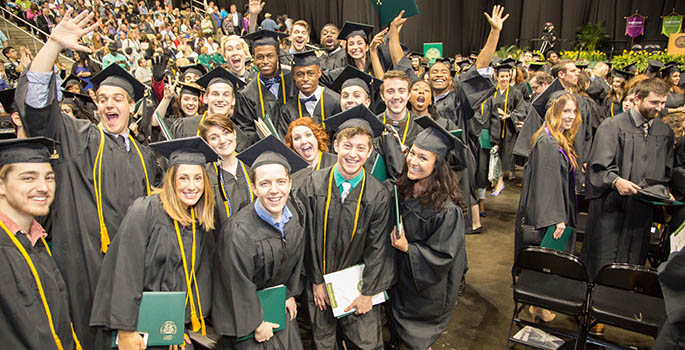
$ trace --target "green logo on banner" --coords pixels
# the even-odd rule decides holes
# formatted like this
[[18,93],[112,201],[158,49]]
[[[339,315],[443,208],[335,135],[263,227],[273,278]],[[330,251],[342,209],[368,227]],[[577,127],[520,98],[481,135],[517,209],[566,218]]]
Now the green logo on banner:
[[672,34],[680,33],[682,25],[683,16],[668,16],[663,18],[662,30],[662,34],[668,37]]

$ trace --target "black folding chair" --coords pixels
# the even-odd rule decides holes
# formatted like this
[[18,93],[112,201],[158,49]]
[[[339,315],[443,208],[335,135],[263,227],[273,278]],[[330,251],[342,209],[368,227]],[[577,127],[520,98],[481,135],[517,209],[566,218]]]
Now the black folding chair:
[[[575,349],[581,349],[584,343],[585,326],[585,312],[589,287],[589,283],[585,267],[578,257],[564,252],[540,247],[528,247],[520,250],[517,258],[512,269],[514,304],[514,311],[510,325],[506,347],[509,348],[510,342],[529,344],[513,338],[512,331],[514,323],[520,326],[530,326],[558,336],[565,340],[575,339]],[[527,304],[571,316],[576,320],[578,328],[575,333],[565,330],[523,320],[518,316]]]
[[[602,268],[591,285],[587,323],[588,330],[598,323],[605,324],[643,334],[656,338],[660,326],[665,318],[665,308],[656,270],[642,266],[626,264],[609,264]],[[615,349],[630,349],[630,348],[588,335],[585,342]]]

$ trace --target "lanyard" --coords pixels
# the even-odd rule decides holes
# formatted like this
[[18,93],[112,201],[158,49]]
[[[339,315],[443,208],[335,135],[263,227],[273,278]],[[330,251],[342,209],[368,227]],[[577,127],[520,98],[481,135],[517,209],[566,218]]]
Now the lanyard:
[[[222,192],[224,200],[224,204],[227,215],[227,218],[231,216],[232,211],[229,197],[226,191],[222,173],[218,166],[216,162],[213,162],[214,166],[218,176],[220,189]],[[249,175],[246,170],[245,164],[242,161],[238,160],[242,170],[247,187],[249,192],[250,198],[250,202],[254,202],[254,195],[251,187]]]
[[[190,299],[191,323],[193,332],[200,330],[202,335],[206,335],[206,327],[202,312],[197,280],[194,268],[196,257],[196,230],[194,209],[191,209],[192,227],[192,241],[191,260],[190,273],[189,273],[187,261],[184,250],[181,235],[178,226],[178,222],[174,219],[174,224],[183,264],[186,283],[188,292],[187,293],[185,302],[186,307]],[[195,306],[195,300],[193,299],[192,282],[195,281],[195,293],[197,297],[197,301],[199,313],[199,321]]]
[[[257,81],[260,104],[262,116],[263,120],[266,117],[261,86],[262,83],[260,79],[260,74],[262,73],[258,73],[257,77],[258,81]],[[283,103],[285,106],[286,102],[285,82],[282,71],[280,71],[281,83],[280,83],[282,88],[283,98]]]
[[[505,95],[504,108],[504,112],[507,113],[508,107],[508,97],[509,89],[510,85],[507,85],[507,87]],[[501,138],[504,139],[505,135],[506,120],[502,120],[502,125]],[[499,91],[499,84],[494,94],[494,98],[496,98]]]
[[[93,168],[93,181],[97,211],[100,229],[101,247],[101,252],[106,254],[110,241],[107,228],[104,220],[102,200],[102,193],[101,189],[102,183],[102,162],[105,139],[104,131],[101,125],[98,127],[100,135],[100,141]],[[145,176],[146,186],[146,192],[149,197],[150,193],[150,183],[144,159],[137,144],[129,133],[128,138],[135,148],[140,159]]]
[[[321,94],[321,98],[319,102],[320,103],[321,115],[321,120],[322,126],[324,133],[326,130],[325,123],[324,102],[324,92],[323,94],[324,88],[320,87]],[[298,108],[299,118],[303,118],[301,102],[299,98],[298,99]]]
[[319,152],[317,165],[315,169],[315,170],[319,171],[321,167],[322,153],[320,150]]
[[[326,272],[326,247],[327,233],[328,217],[331,198],[332,188],[332,184],[334,176],[334,172],[337,167],[337,163],[336,166],[332,167],[329,180],[327,196],[324,215],[323,240],[323,274],[327,273]],[[364,190],[366,177],[364,169],[362,167],[362,180],[361,189],[357,200],[357,204],[355,212],[354,225],[351,236],[350,241],[350,245],[354,238],[357,228],[358,221],[360,209],[360,205]]]
[[[43,305],[45,314],[48,321],[50,330],[57,347],[59,350],[63,350],[62,344],[56,332],[51,312],[39,275],[31,258],[23,246],[18,240],[15,235],[11,233],[4,223],[0,219],[0,226],[6,233],[17,248],[27,263],[36,283],[37,288]],[[72,323],[71,327],[73,339],[77,350],[81,350],[81,345],[76,335]],[[40,241],[42,241],[48,254],[52,256],[49,248],[45,240],[42,236]]]
[[200,126],[205,119],[205,118],[207,115],[208,111],[205,111],[202,116],[200,121],[198,125],[198,128],[196,132],[196,136],[200,136]]
[[[408,110],[407,113],[407,120],[401,141],[402,144],[405,144],[405,142],[408,131],[411,121],[411,112],[410,114]],[[383,123],[385,124],[386,122],[387,111],[383,113]]]

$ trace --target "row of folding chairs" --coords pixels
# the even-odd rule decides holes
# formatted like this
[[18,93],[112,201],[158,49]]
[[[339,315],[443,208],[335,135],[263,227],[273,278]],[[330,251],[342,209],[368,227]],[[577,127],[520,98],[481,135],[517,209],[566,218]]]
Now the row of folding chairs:
[[[514,338],[512,331],[513,325],[533,327],[542,330],[566,340],[574,340],[576,349],[584,349],[587,344],[594,344],[613,349],[631,349],[626,347],[589,334],[588,330],[598,323],[604,324],[643,334],[656,338],[659,327],[665,318],[665,308],[656,270],[647,267],[627,264],[611,264],[603,267],[594,279],[590,280],[583,264],[577,256],[560,251],[539,247],[527,247],[520,251],[512,269],[514,304],[514,312],[510,324],[507,343],[507,349],[514,343],[530,344]],[[527,305],[536,306],[558,313],[567,315],[576,320],[577,328],[575,332],[521,319],[520,314]]]

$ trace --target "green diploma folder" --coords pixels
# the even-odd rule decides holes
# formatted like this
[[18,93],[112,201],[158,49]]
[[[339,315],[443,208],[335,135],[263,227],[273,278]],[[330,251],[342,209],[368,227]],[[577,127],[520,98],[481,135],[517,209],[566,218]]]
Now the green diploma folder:
[[381,182],[387,179],[388,177],[387,169],[385,161],[383,157],[379,154],[378,154],[376,158],[372,169],[371,174],[375,177]]
[[417,5],[416,0],[371,0],[371,3],[375,10],[380,21],[379,25],[382,27],[387,25],[393,21],[403,9],[405,11],[403,18],[414,16],[419,14],[419,10]]
[[[256,291],[264,314],[264,321],[274,323],[280,326],[274,330],[274,332],[284,330],[286,326],[287,318],[285,305],[286,297],[286,286],[282,284]],[[253,338],[254,338],[254,331],[248,335],[237,339],[238,342]]]
[[569,240],[573,233],[574,227],[566,227],[562,235],[558,240],[553,237],[554,232],[556,229],[556,225],[551,226],[547,227],[545,235],[541,243],[541,247],[564,251],[567,245]]
[[[183,343],[184,328],[185,322],[185,300],[186,292],[144,292],[139,307],[137,329],[138,333],[148,333],[147,346],[158,346],[179,345]],[[117,333],[113,330],[112,339],[112,347],[117,348],[116,342]]]

